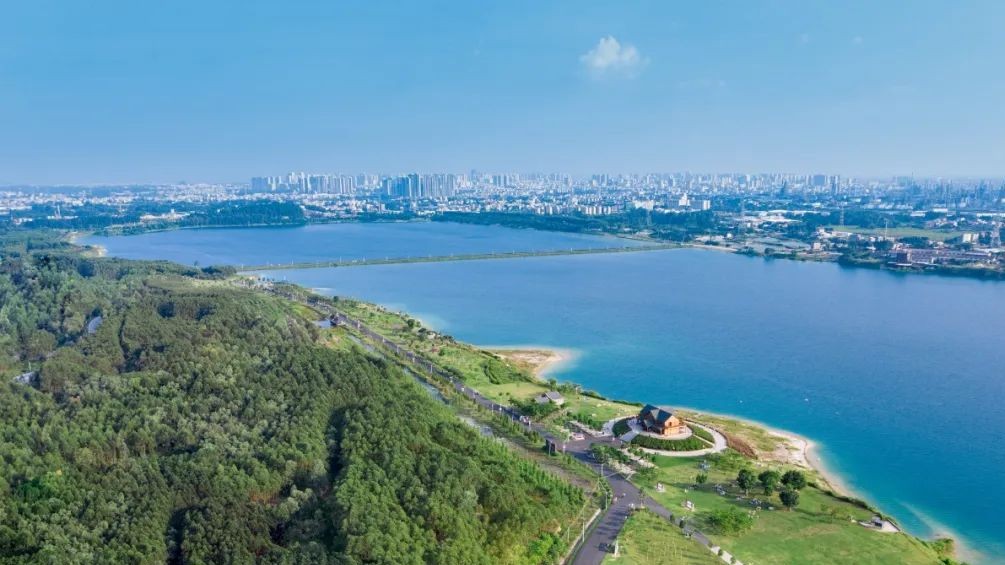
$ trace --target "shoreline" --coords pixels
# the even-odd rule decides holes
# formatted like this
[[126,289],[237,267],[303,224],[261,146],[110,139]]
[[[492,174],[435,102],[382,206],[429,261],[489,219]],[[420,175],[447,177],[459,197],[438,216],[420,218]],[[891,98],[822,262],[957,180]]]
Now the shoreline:
[[79,240],[88,235],[93,235],[93,232],[71,231],[67,237],[67,241],[72,245],[80,247],[93,253],[95,257],[103,258],[108,256],[108,250],[104,246],[93,244],[84,243]]
[[[827,464],[820,452],[820,444],[805,436],[746,417],[704,410],[689,406],[676,406],[682,410],[693,413],[697,420],[704,416],[729,420],[759,429],[784,442],[784,447],[769,453],[758,453],[758,460],[794,465],[817,473],[827,489],[838,495],[859,499],[881,512],[880,508],[865,495],[850,486],[849,482]],[[530,371],[539,383],[545,383],[548,376],[569,367],[580,357],[581,353],[575,349],[531,344],[515,345],[489,345],[471,344],[476,348],[489,352]],[[625,399],[611,399],[617,402],[632,402]],[[572,384],[579,384],[574,381],[566,381]],[[954,536],[954,540],[959,544],[958,538]],[[903,531],[902,525],[896,526]]]
[[548,377],[572,366],[581,356],[581,352],[575,349],[531,344],[517,345],[489,345],[471,344],[475,347],[501,357],[510,362],[527,369],[539,382],[545,382]]
[[[732,414],[719,413],[688,406],[677,406],[683,410],[692,413],[699,417],[703,415],[733,421],[763,430],[768,434],[785,441],[784,454],[778,450],[761,458],[789,464],[814,471],[820,476],[828,489],[839,495],[858,498],[875,507],[868,498],[849,485],[848,481],[826,463],[820,452],[820,444],[805,436],[752,419]],[[520,366],[528,367],[533,375],[542,383],[548,376],[568,367],[578,359],[582,353],[574,349],[531,344],[517,345],[477,345],[475,347],[500,356]],[[624,399],[615,399],[615,401],[630,402]]]
[[[723,414],[693,408],[681,407],[689,411],[743,423],[763,430],[769,434],[783,439],[788,449],[788,454],[797,466],[801,466],[811,469],[817,473],[831,490],[838,494],[862,499],[881,513],[883,509],[858,493],[838,473],[828,466],[821,454],[820,447],[815,441],[790,431],[780,429],[756,420],[730,414]],[[581,354],[576,350],[536,345],[471,345],[497,355],[501,352],[538,352],[547,353],[546,359],[536,364],[530,372],[541,382],[569,367]],[[425,327],[436,330],[438,325],[420,317],[410,314],[403,308],[394,308],[399,313],[415,319]],[[961,537],[951,536],[957,547],[957,554],[973,554],[966,550]],[[86,234],[74,233],[71,237],[74,243]],[[948,532],[947,528],[941,528],[927,535],[938,535],[939,531]],[[101,246],[90,246],[100,254]],[[714,250],[704,246],[695,248],[703,250]],[[727,250],[719,248],[713,249],[721,252]]]
[[785,440],[790,463],[816,472],[823,480],[826,487],[836,495],[857,499],[861,501],[893,523],[900,533],[925,541],[933,541],[939,539],[950,539],[953,543],[953,555],[969,562],[980,562],[985,555],[972,547],[961,534],[915,509],[909,508],[930,530],[921,534],[909,531],[894,516],[887,514],[881,506],[873,501],[869,496],[851,487],[842,475],[829,466],[821,455],[819,443],[805,436],[746,417],[698,409],[693,407],[679,406],[680,409],[699,417],[703,415],[726,420],[731,420],[766,431],[768,434]]
[[682,410],[691,412],[698,416],[706,415],[712,417],[735,421],[750,426],[762,429],[770,435],[784,440],[786,444],[786,457],[780,457],[776,450],[775,456],[768,459],[787,463],[815,471],[821,476],[828,487],[837,494],[861,499],[873,505],[867,498],[853,488],[843,479],[839,473],[828,466],[819,451],[820,445],[815,441],[807,437],[791,431],[775,427],[769,424],[749,418],[732,414],[727,414],[710,411],[687,406],[679,406]]
[[[943,266],[938,268],[894,268],[883,262],[842,261],[841,257],[796,257],[789,253],[781,253],[774,255],[765,255],[761,253],[745,253],[743,249],[727,245],[721,246],[699,243],[690,242],[677,244],[682,249],[695,249],[755,257],[790,260],[799,262],[832,263],[848,268],[856,268],[884,272],[894,275],[934,275],[993,282],[1005,282],[1005,271],[968,268],[952,268]],[[511,229],[527,229],[536,231],[588,235],[593,237],[636,241],[645,244],[659,244],[665,241],[616,233],[580,231],[553,230],[530,227],[512,226],[500,223],[492,224],[480,224],[453,220],[445,221],[422,218],[392,218],[385,219],[363,220],[353,218],[349,218],[326,221],[307,222],[302,224],[264,224],[179,226],[150,229],[127,234],[121,233],[108,235],[105,237],[120,237],[183,230],[218,229],[291,228],[307,227],[317,225],[387,223],[453,223],[465,225],[488,226],[496,226]],[[107,257],[107,251],[102,246],[89,245],[95,249],[98,257]],[[75,240],[77,232],[71,232],[69,242],[79,245]]]
[[[877,514],[892,522],[898,533],[924,541],[947,539],[952,540],[954,557],[980,563],[982,554],[967,543],[962,536],[932,519],[924,520],[929,527],[929,532],[915,533],[908,530],[867,495],[857,490],[838,472],[828,465],[821,453],[821,444],[805,436],[746,417],[704,410],[688,406],[676,406],[685,412],[689,412],[700,422],[702,416],[733,422],[759,430],[782,441],[782,445],[769,452],[754,447],[756,454],[755,461],[788,464],[811,471],[817,475],[820,487],[838,497],[844,497],[860,501]],[[500,357],[523,368],[532,365],[531,372],[540,384],[545,384],[548,375],[567,367],[578,358],[581,352],[574,349],[535,345],[470,345]],[[525,353],[532,357],[543,355],[546,359],[538,359],[536,363],[529,363],[520,353]],[[613,402],[632,403],[629,398],[608,399]],[[573,380],[563,381],[569,384],[578,384]],[[703,422],[714,427],[720,427],[710,422]],[[739,433],[726,435],[743,435]]]

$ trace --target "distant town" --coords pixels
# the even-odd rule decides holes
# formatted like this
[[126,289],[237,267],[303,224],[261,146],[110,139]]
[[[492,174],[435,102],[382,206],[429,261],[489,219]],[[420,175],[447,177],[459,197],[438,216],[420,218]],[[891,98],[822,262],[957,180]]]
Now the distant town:
[[859,178],[827,174],[599,174],[580,176],[561,173],[524,174],[471,171],[465,173],[357,174],[319,174],[299,172],[273,176],[256,176],[246,183],[97,186],[10,186],[0,188],[0,224],[123,233],[201,226],[294,225],[340,221],[437,220],[613,235],[666,242],[716,247],[740,253],[807,260],[835,261],[869,267],[1003,277],[1002,223],[1005,218],[1005,178]]

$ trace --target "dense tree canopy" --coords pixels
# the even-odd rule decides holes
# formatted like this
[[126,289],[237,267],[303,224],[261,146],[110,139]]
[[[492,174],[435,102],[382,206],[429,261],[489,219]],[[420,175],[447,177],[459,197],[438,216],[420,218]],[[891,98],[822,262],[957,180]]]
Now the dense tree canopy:
[[[504,446],[478,436],[395,367],[362,353],[330,350],[319,344],[317,329],[289,303],[215,280],[218,273],[168,265],[82,257],[58,241],[0,234],[0,361],[4,379],[0,386],[0,563],[549,563],[560,550],[559,523],[582,504],[581,492],[511,454]],[[26,384],[14,379],[30,362],[37,375]]]

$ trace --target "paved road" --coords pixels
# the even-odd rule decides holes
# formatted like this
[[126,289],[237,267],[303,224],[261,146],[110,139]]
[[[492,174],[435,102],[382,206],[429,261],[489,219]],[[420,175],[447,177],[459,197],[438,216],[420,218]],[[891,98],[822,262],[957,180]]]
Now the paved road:
[[[616,540],[630,513],[633,505],[637,508],[641,504],[658,515],[676,524],[676,518],[670,510],[648,498],[643,501],[640,489],[623,476],[596,462],[589,451],[594,443],[618,447],[623,444],[620,440],[611,436],[595,438],[587,436],[584,440],[565,442],[557,441],[567,453],[596,471],[599,475],[602,471],[613,492],[614,500],[601,516],[598,522],[572,560],[572,565],[599,565],[609,553],[607,548]],[[505,415],[537,432],[546,439],[556,440],[543,426],[523,419],[521,414],[513,408],[499,404],[485,397],[430,361],[392,342],[359,321],[347,316],[327,303],[310,297],[305,298],[272,290],[272,292],[293,300],[301,301],[325,313],[333,324],[349,326],[437,377],[447,380],[456,391],[469,398],[482,407]],[[688,529],[688,533],[697,541],[707,547],[713,544],[698,530]]]
[[[575,565],[599,565],[609,553],[608,549],[615,541],[634,507],[644,506],[654,513],[675,524],[679,518],[667,508],[647,497],[643,500],[640,489],[619,473],[613,472],[605,466],[604,476],[611,486],[615,499],[610,507],[601,518],[597,526],[588,537],[572,562]],[[590,438],[566,444],[566,451],[599,473],[601,467],[590,455],[589,449],[594,444],[603,444],[618,447],[623,443],[615,438]],[[708,547],[714,544],[701,532],[690,528],[686,531],[698,542]]]
[[595,442],[614,446],[617,440],[610,438],[590,438],[566,444],[566,452],[573,456],[599,473],[603,472],[605,478],[611,487],[614,498],[609,508],[603,513],[594,529],[590,533],[573,560],[573,565],[599,565],[608,554],[608,547],[614,543],[631,512],[633,506],[637,507],[642,503],[640,490],[618,473],[611,472],[610,468],[600,465],[590,456],[589,449]]

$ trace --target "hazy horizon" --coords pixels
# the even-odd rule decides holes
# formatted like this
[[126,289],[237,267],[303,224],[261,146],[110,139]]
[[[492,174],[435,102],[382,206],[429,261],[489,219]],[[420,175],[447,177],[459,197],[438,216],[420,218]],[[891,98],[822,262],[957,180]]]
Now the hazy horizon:
[[84,5],[60,0],[12,5],[6,9],[0,58],[0,185],[111,184],[245,181],[249,176],[290,171],[586,171],[784,171],[870,177],[891,176],[997,178],[1005,176],[1005,114],[1000,107],[1005,95],[1005,34],[1000,33],[1005,4],[990,1],[953,4],[931,1],[895,6],[859,2],[809,5],[793,1],[682,6],[653,2],[602,4],[516,2],[486,6],[457,2],[385,6],[364,2],[208,5],[187,1],[158,6],[106,1]]
[[210,180],[206,179],[184,178],[172,180],[136,180],[46,183],[10,182],[0,179],[0,188],[37,189],[130,187],[188,185],[192,186],[205,185],[233,185],[248,184],[250,178],[256,176],[275,176],[289,173],[302,172],[310,174],[369,174],[394,176],[414,173],[423,174],[457,173],[464,174],[476,169],[481,173],[496,173],[528,175],[558,173],[567,174],[577,180],[586,180],[592,175],[644,175],[648,174],[661,175],[681,174],[704,175],[771,175],[808,176],[818,174],[831,175],[863,181],[871,181],[882,182],[901,177],[909,177],[917,180],[968,181],[998,181],[1005,182],[1005,175],[983,175],[971,174],[949,175],[919,175],[892,173],[883,175],[864,175],[831,171],[761,171],[755,172],[733,171],[598,171],[585,173],[555,170],[543,171],[494,171],[472,168],[454,171],[450,170],[394,170],[383,171],[341,170],[317,168],[300,171],[255,171],[247,173],[246,178]]

